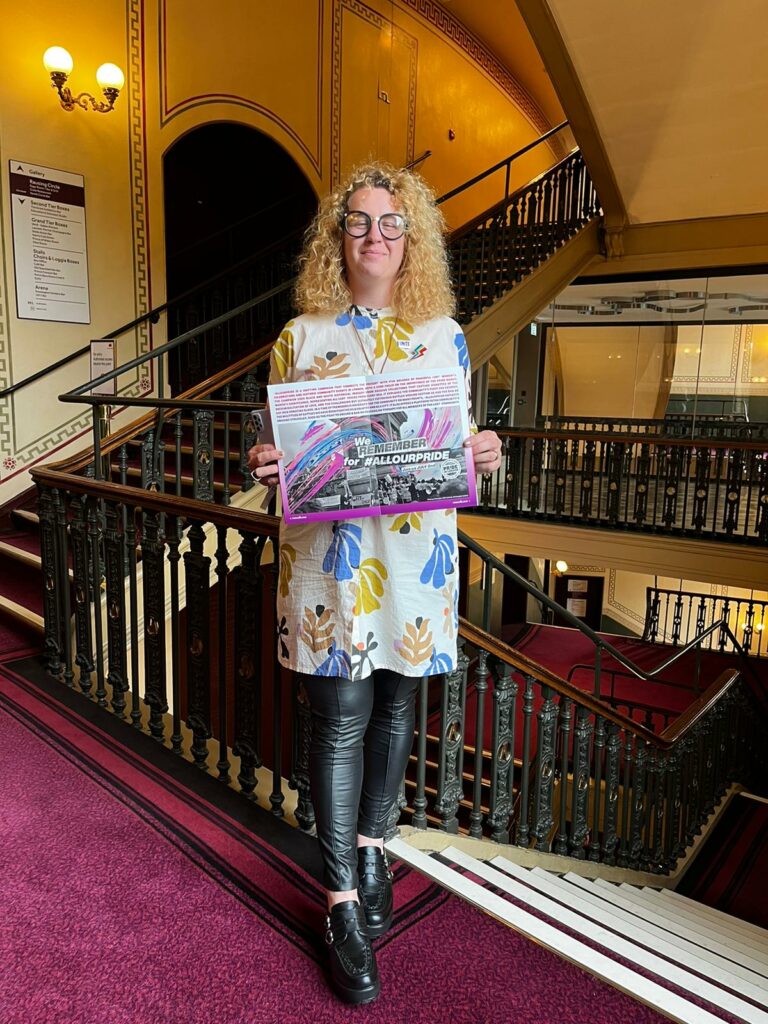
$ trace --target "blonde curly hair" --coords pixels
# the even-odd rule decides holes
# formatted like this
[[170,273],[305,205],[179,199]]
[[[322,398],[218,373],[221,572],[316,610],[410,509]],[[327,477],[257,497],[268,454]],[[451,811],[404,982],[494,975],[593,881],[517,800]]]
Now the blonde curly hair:
[[316,216],[306,233],[294,295],[296,308],[301,313],[336,315],[350,306],[352,298],[345,272],[341,220],[352,194],[360,188],[385,188],[397,202],[408,223],[403,261],[394,287],[393,304],[398,316],[412,323],[420,323],[436,317],[454,314],[455,304],[445,245],[445,223],[432,191],[417,173],[382,162],[371,162],[355,168],[341,184],[321,201]]

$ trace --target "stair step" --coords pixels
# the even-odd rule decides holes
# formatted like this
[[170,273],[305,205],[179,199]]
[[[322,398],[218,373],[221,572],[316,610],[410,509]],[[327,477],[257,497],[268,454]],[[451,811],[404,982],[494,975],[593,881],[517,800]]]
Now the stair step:
[[11,520],[25,526],[32,526],[36,529],[39,529],[39,516],[36,512],[24,509],[16,509],[11,512]]
[[[182,486],[193,490],[194,481],[192,476],[187,474],[181,474],[181,480]],[[134,478],[141,478],[141,471],[140,467],[134,466],[129,466],[126,472],[126,476]],[[241,485],[232,477],[230,477],[230,493],[233,494],[241,490]],[[166,484],[176,484],[176,475],[172,473],[164,473],[163,478]],[[217,492],[223,492],[224,488],[224,482],[219,480],[213,480],[213,490]],[[166,493],[171,493],[167,488]]]
[[759,938],[764,942],[768,941],[768,935],[764,929],[755,924],[740,919],[683,895],[673,890],[662,890],[661,895],[672,900],[674,904],[694,910],[697,916],[723,923],[747,936]]
[[10,599],[0,594],[0,612],[7,615],[40,633],[44,635],[44,620],[42,616],[28,608],[13,601]]
[[682,948],[692,948],[705,961],[722,967],[724,962],[731,975],[753,985],[768,988],[765,977],[748,966],[728,956],[723,947],[716,950],[707,949],[697,942],[697,935],[685,931],[671,932],[665,921],[647,913],[641,913],[623,898],[617,886],[599,887],[593,882],[578,875],[567,873],[562,877],[562,881],[579,890],[581,894],[609,903],[613,912],[631,915],[635,923],[636,928],[645,930],[646,926],[662,933],[670,944]]
[[7,550],[3,544],[0,548],[0,577],[3,581],[4,598],[7,598],[11,605],[17,608],[25,609],[40,618],[43,610],[43,586],[41,573],[32,569],[39,570],[39,564],[33,567],[26,562],[24,571],[19,571],[20,562],[18,557],[21,553],[15,548]]
[[[403,839],[396,838],[386,843],[388,852],[463,899],[501,921],[538,944],[582,967],[597,977],[642,1001],[683,1024],[718,1024],[722,1019],[654,981],[650,980],[572,936],[487,889],[420,850],[410,847]],[[495,873],[503,879],[501,872]]]
[[647,921],[705,948],[727,959],[738,963],[763,977],[768,977],[764,964],[748,955],[740,955],[732,951],[721,942],[719,937],[714,939],[704,936],[686,923],[676,921],[660,913],[661,907],[651,907],[631,900],[622,888],[617,888],[599,878],[593,882],[570,873],[565,876],[568,881],[598,895],[602,895],[624,909]]
[[14,542],[15,538],[10,540],[6,539],[0,540],[0,553],[7,555],[16,562],[36,569],[42,572],[42,564],[40,555],[20,546]]
[[617,931],[622,924],[626,935],[629,928],[634,941],[685,967],[696,971],[762,1005],[768,1006],[768,980],[730,961],[638,918],[614,904],[608,897],[597,896],[568,882],[565,878],[540,868],[527,871],[502,855],[489,862],[501,871],[564,904],[596,922]]
[[646,949],[641,945],[606,928],[558,902],[528,884],[529,870],[520,869],[526,880],[524,884],[508,876],[491,865],[476,859],[455,848],[450,847],[441,854],[519,901],[544,914],[590,941],[607,948],[613,953],[676,986],[752,1024],[768,1024],[768,1015],[740,998]]
[[[701,935],[707,937],[711,934],[711,926],[695,913],[661,901],[636,887],[623,882],[620,887],[623,894],[642,905],[652,909],[658,909],[663,916],[677,924],[681,922]],[[740,932],[736,932],[721,922],[717,928],[717,941],[721,948],[731,950],[738,955],[748,956],[762,965],[760,973],[768,977],[768,947],[764,938],[761,944],[748,940],[744,940]],[[609,883],[599,880],[602,885],[609,885]]]
[[[172,440],[165,440],[163,446],[166,456],[175,454],[176,450],[175,442]],[[189,456],[194,454],[194,447],[190,444],[181,444],[180,451],[182,455]],[[129,448],[141,448],[143,441],[139,438],[134,438],[127,442]],[[223,460],[225,456],[225,452],[223,448],[215,448],[212,453],[214,458],[219,460]],[[231,449],[229,457],[232,462],[239,461],[239,447],[237,450]]]

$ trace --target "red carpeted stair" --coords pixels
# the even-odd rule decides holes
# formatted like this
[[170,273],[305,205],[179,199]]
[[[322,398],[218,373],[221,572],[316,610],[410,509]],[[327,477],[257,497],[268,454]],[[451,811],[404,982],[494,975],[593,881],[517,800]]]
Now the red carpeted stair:
[[768,803],[740,794],[732,799],[677,888],[679,892],[709,906],[764,928],[768,928],[768,891],[765,886],[768,875]]

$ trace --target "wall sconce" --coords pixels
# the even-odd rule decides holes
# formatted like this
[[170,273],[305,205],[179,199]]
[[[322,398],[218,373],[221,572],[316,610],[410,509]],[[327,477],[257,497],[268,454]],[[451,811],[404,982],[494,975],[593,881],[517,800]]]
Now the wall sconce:
[[568,563],[564,560],[561,559],[554,562],[554,573],[558,576],[562,576],[568,573],[569,568]]
[[83,92],[74,97],[66,82],[73,69],[73,59],[67,50],[61,47],[54,46],[47,49],[43,56],[43,63],[51,78],[53,87],[57,90],[63,109],[71,112],[77,105],[87,111],[89,101],[93,111],[105,113],[111,111],[125,81],[123,71],[113,63],[102,64],[96,71],[96,79],[105,96],[105,101],[96,100],[90,93]]

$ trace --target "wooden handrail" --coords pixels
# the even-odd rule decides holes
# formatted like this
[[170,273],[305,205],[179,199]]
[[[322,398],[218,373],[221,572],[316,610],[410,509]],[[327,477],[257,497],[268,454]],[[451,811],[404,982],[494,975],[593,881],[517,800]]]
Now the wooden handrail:
[[579,689],[541,665],[462,617],[460,621],[460,633],[466,639],[519,671],[532,676],[564,697],[569,699],[652,745],[665,750],[670,748],[682,737],[688,734],[702,717],[734,684],[740,676],[739,670],[729,669],[724,671],[692,705],[671,725],[660,734],[655,733],[626,716],[616,711],[599,699]]
[[533,190],[540,181],[548,176],[559,167],[568,162],[579,150],[575,147],[566,156],[546,170],[540,173],[537,177],[515,189],[502,199],[497,201],[480,213],[474,216],[470,221],[449,233],[449,244],[453,244],[483,223],[492,219],[505,209],[521,195]]
[[279,533],[280,518],[252,510],[211,503],[189,498],[101,481],[86,477],[54,471],[47,468],[33,468],[30,472],[36,483],[59,489],[106,499],[124,505],[146,509],[189,520],[194,520],[265,535],[276,539]]
[[[203,381],[195,385],[175,398],[188,400],[201,397],[234,381],[243,373],[264,362],[269,355],[274,343],[270,341],[265,345]],[[108,455],[125,443],[152,426],[156,419],[156,413],[147,413],[123,427],[116,433],[104,439],[101,448],[102,456]],[[93,460],[93,448],[90,446],[84,451],[59,462],[47,464],[46,468],[61,472],[79,472]],[[172,416],[177,411],[173,404],[174,398],[168,398],[169,403],[164,419]],[[122,404],[118,399],[114,404]]]
[[693,704],[689,705],[674,722],[661,733],[660,738],[672,745],[689,733],[700,720],[740,678],[740,672],[735,669],[728,669],[723,672]]

